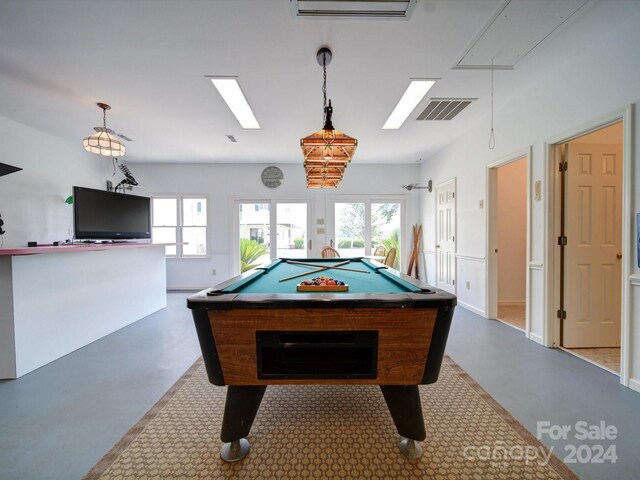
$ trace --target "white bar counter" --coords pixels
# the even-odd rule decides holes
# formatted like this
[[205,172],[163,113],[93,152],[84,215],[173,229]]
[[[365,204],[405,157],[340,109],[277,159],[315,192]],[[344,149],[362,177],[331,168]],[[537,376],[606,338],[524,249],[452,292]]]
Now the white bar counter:
[[116,244],[82,244],[0,249],[0,379],[17,378],[165,307],[166,307],[166,275],[165,244],[137,243]]

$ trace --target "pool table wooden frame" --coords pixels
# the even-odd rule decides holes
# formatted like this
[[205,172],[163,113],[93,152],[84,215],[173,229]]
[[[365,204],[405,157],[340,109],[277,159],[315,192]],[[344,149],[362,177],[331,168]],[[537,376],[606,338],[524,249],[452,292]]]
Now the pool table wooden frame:
[[[227,442],[221,454],[226,461],[236,461],[248,454],[248,443],[242,439],[248,435],[267,385],[314,384],[376,384],[380,386],[399,433],[410,440],[424,441],[425,433],[418,385],[437,381],[456,301],[455,296],[432,287],[374,261],[356,258],[351,261],[364,263],[390,280],[410,285],[411,291],[396,293],[310,293],[293,291],[289,294],[275,293],[242,293],[241,288],[232,292],[233,286],[252,281],[256,275],[276,274],[278,264],[288,260],[279,258],[261,271],[253,270],[189,297],[187,304],[192,312],[209,380],[214,385],[229,385],[221,436],[222,442]],[[326,332],[376,331],[378,336],[376,378],[259,378],[256,333],[262,331]],[[239,441],[244,442],[244,451],[230,454],[228,449],[239,450]],[[335,262],[337,259],[309,259],[313,262]]]

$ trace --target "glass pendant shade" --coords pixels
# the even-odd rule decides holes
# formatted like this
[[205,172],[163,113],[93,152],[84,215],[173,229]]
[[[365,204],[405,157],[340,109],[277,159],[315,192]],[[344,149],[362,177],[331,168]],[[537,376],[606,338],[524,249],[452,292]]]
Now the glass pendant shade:
[[106,156],[121,157],[126,154],[126,149],[125,145],[113,136],[113,131],[103,127],[95,127],[96,133],[84,139],[83,144],[85,150],[95,154]]
[[342,164],[350,163],[357,147],[357,139],[351,137],[337,130],[331,130],[331,136],[328,135],[326,130],[321,130],[299,140],[302,149],[305,162],[324,163],[328,161],[332,163],[335,162]]
[[307,176],[307,188],[336,188],[342,180],[347,165],[351,160],[357,147],[357,140],[337,130],[328,130],[324,129],[302,138],[300,142],[304,158],[304,164]]
[[83,146],[86,151],[99,155],[115,157],[123,157],[126,153],[126,148],[124,144],[115,138],[115,133],[113,130],[106,128],[106,111],[111,108],[108,104],[102,103],[97,103],[97,106],[103,110],[103,127],[94,127],[95,133],[83,140]]

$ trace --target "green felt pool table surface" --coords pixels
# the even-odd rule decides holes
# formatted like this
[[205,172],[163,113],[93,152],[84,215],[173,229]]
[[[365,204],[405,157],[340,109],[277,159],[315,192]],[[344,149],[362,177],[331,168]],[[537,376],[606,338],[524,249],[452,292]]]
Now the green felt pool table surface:
[[[296,294],[296,285],[304,280],[311,279],[322,275],[345,282],[349,287],[348,292],[331,292],[332,294],[375,293],[396,293],[419,292],[421,288],[403,279],[392,270],[376,262],[371,261],[365,258],[329,258],[327,259],[276,259],[269,265],[258,269],[252,274],[222,289],[226,293],[259,294]],[[357,272],[334,269],[329,269],[318,272],[313,271],[323,266],[335,265],[346,261],[350,263],[340,266],[359,271]],[[279,280],[306,272],[313,272],[306,275],[283,281]],[[292,263],[296,261],[317,265],[314,267]],[[307,295],[311,292],[303,292]]]

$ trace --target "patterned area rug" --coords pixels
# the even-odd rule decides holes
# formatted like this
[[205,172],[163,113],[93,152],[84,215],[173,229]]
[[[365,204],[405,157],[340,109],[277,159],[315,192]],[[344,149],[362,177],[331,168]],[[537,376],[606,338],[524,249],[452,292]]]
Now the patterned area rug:
[[558,458],[554,456],[456,364],[447,357],[436,385],[420,386],[428,440],[421,443],[425,452],[419,460],[409,460],[400,454],[398,447],[400,439],[378,386],[284,386],[268,387],[248,440],[252,446],[250,454],[237,464],[226,464],[219,457],[219,440],[226,388],[209,385],[202,360],[197,361],[152,409],[86,475],[86,479],[192,478],[223,479],[298,479],[302,478],[377,479],[573,479],[578,478]]

